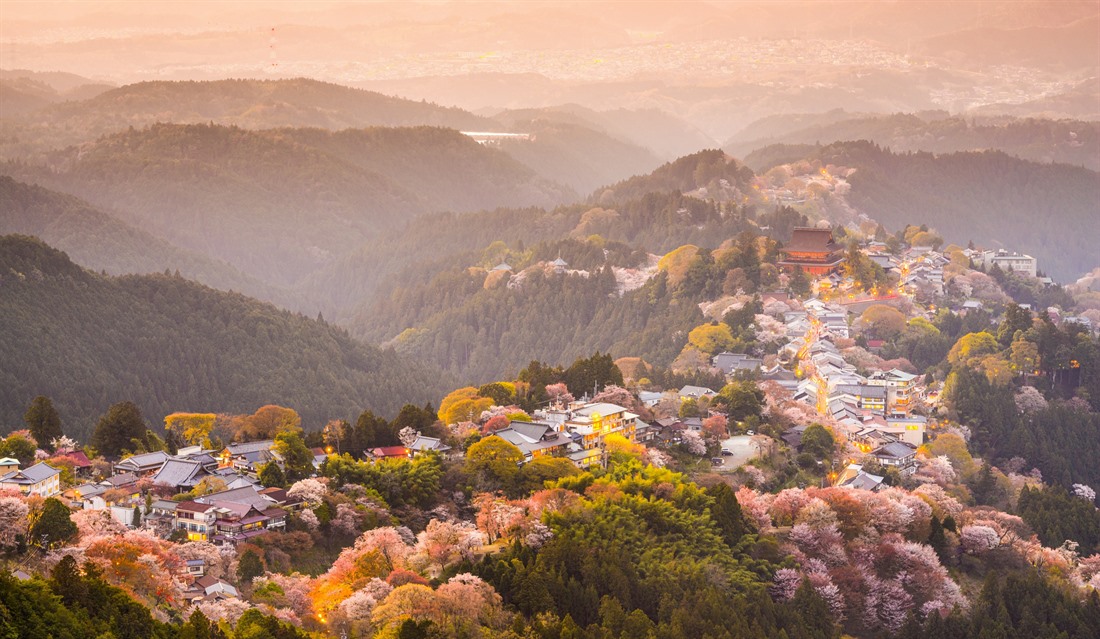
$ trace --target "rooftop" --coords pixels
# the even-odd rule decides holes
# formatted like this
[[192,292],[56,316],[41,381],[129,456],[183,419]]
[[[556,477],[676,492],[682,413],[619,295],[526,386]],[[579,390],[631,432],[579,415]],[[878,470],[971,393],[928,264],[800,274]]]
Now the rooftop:
[[804,227],[798,227],[793,230],[791,241],[781,250],[788,252],[821,252],[830,253],[841,250],[840,246],[834,242],[831,229],[824,229]]

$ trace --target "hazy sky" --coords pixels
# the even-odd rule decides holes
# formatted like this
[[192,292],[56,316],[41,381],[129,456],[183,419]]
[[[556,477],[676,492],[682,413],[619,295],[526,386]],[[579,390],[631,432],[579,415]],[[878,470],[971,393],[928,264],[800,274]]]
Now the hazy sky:
[[[69,2],[0,0],[0,68],[71,72],[98,82],[120,85],[139,81],[303,76],[476,108],[492,105],[532,105],[590,98],[594,90],[617,92],[598,104],[662,104],[644,96],[653,84],[765,87],[782,102],[784,88],[799,88],[801,97],[786,108],[813,106],[808,89],[849,84],[852,100],[879,101],[875,109],[964,107],[985,101],[1018,102],[1056,93],[1100,72],[1100,3],[1096,0],[1042,2],[1030,0],[905,0],[865,2],[790,1],[418,2],[210,2]],[[649,83],[629,102],[618,99],[623,90],[607,88],[622,82]],[[514,90],[495,93],[501,83],[472,85],[465,78],[507,77]],[[900,99],[918,83],[926,96],[918,101]],[[561,89],[569,84],[587,86],[579,96]],[[540,82],[557,83],[542,95]]]

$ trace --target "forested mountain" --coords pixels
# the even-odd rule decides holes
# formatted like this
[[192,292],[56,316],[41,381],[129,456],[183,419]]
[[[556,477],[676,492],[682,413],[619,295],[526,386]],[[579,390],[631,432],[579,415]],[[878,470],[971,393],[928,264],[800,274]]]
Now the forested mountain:
[[550,204],[571,196],[568,189],[547,182],[499,151],[484,147],[454,131],[427,127],[330,133],[320,130],[283,130],[257,131],[211,125],[162,125],[107,136],[91,144],[50,153],[44,166],[10,162],[3,170],[21,179],[75,194],[108,210],[130,224],[179,245],[228,262],[249,275],[277,286],[290,284],[342,252],[348,251],[421,213],[499,205]]
[[486,258],[488,244],[495,240],[522,253],[529,246],[571,238],[584,239],[592,235],[662,254],[685,244],[713,248],[732,235],[751,227],[740,213],[725,216],[712,204],[676,193],[650,193],[638,199],[603,205],[581,204],[553,209],[504,209],[459,215],[448,213],[417,218],[400,231],[370,242],[330,263],[301,282],[297,289],[300,299],[307,300],[310,308],[322,309],[326,316],[348,325],[358,334],[376,336],[372,328],[372,305],[398,288],[422,286],[440,272],[476,265],[494,267],[506,253],[490,252],[499,259]]
[[524,123],[518,122],[512,128],[519,132],[532,133],[532,141],[506,140],[501,145],[502,149],[546,178],[569,186],[580,193],[588,193],[600,186],[650,171],[660,164],[660,160],[650,151],[588,127],[556,121],[538,120]]
[[1021,117],[1072,118],[1084,120],[1093,120],[1100,119],[1100,77],[1093,76],[1062,92],[1049,96],[1020,103],[1002,103],[985,105],[973,108],[969,112],[977,116],[994,115],[1005,115]]
[[49,395],[60,411],[66,433],[86,439],[96,418],[114,402],[132,400],[155,426],[169,413],[181,410],[244,413],[273,402],[294,408],[315,428],[331,418],[351,418],[365,408],[392,415],[406,402],[422,403],[438,398],[447,385],[438,372],[411,363],[396,354],[363,345],[339,329],[236,294],[218,292],[179,277],[160,275],[109,277],[88,272],[70,261],[68,256],[32,238],[11,235],[0,238],[0,416],[6,428],[16,427],[33,396]]
[[336,129],[381,126],[433,125],[459,129],[494,130],[501,128],[495,122],[458,109],[382,95],[378,93],[302,78],[286,80],[235,80],[172,82],[162,81],[142,82],[107,91],[88,100],[70,102],[14,118],[6,113],[0,125],[4,141],[2,148],[4,156],[13,157],[87,141],[131,127],[140,128],[159,122],[232,124],[246,128],[317,127]]
[[280,129],[259,134],[290,141],[318,150],[367,170],[387,177],[426,200],[432,210],[468,211],[501,207],[552,206],[577,200],[577,194],[561,184],[546,179],[500,150],[479,144],[471,138],[452,129],[420,126],[416,127],[375,127],[364,129],[347,129],[336,132],[313,128]]
[[77,75],[63,72],[36,72],[24,70],[0,70],[0,117],[9,118],[38,110],[62,101],[88,99],[114,87],[99,83]]
[[1057,26],[1036,24],[1012,28],[985,26],[951,32],[931,37],[917,42],[914,53],[964,60],[971,64],[995,64],[1060,68],[1090,68],[1095,71],[1100,67],[1100,40],[1096,36],[1100,26],[1100,17],[1091,16]]
[[714,140],[691,124],[669,113],[655,109],[617,109],[605,111],[598,111],[576,104],[566,104],[552,107],[504,110],[492,118],[512,128],[534,121],[546,120],[588,127],[649,150],[662,159],[672,159],[695,152],[700,149],[716,146]]
[[73,260],[90,269],[116,275],[163,272],[167,269],[180,272],[183,276],[223,290],[233,290],[267,299],[279,298],[280,294],[268,286],[243,274],[228,264],[195,252],[182,249],[141,230],[137,229],[75,197],[17,181],[7,176],[0,176],[0,233],[13,233],[35,236],[70,255]]
[[948,242],[964,245],[970,240],[987,247],[1003,247],[1036,256],[1039,268],[1059,281],[1071,281],[1098,264],[1097,248],[1100,244],[1100,175],[1088,169],[1058,164],[1038,164],[993,151],[934,155],[930,153],[893,153],[868,142],[845,142],[826,146],[809,155],[822,163],[857,168],[847,179],[851,186],[849,203],[889,228],[900,228],[918,221],[938,230]]
[[708,189],[706,195],[713,199],[743,201],[752,194],[753,171],[743,164],[719,150],[700,151],[665,164],[645,175],[639,175],[599,190],[593,198],[601,202],[622,201],[640,198],[649,193],[673,191],[687,192],[699,189]]
[[[481,381],[517,370],[534,357],[563,364],[598,350],[620,356],[640,356],[652,363],[667,367],[682,350],[691,329],[705,321],[697,302],[722,296],[726,279],[744,257],[743,245],[733,239],[752,227],[749,221],[735,215],[722,216],[716,205],[674,194],[653,194],[613,209],[565,210],[533,217],[527,228],[502,224],[501,240],[486,246],[484,239],[457,233],[456,248],[472,245],[480,247],[413,264],[378,281],[362,305],[344,320],[356,335],[394,345],[396,349]],[[640,246],[661,254],[691,244],[661,269]],[[730,291],[762,282],[758,261],[745,282],[732,281]],[[512,267],[511,273],[489,271],[502,260]],[[550,263],[559,256],[569,265],[560,272]]]
[[993,149],[1031,161],[1073,164],[1100,171],[1100,123],[1073,120],[999,119],[970,120],[936,112],[923,114],[865,115],[848,115],[847,119],[836,119],[844,112],[831,112],[826,114],[775,116],[762,123],[752,125],[725,143],[724,149],[735,157],[744,158],[754,151],[773,144],[827,144],[839,141],[868,140],[896,152],[925,151],[939,153]]

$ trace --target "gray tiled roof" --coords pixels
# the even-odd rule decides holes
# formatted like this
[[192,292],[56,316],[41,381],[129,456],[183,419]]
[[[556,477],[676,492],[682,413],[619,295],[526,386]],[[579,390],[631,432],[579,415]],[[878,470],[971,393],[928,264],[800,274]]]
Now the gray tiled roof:
[[207,474],[199,462],[175,459],[168,459],[153,478],[153,482],[159,485],[192,487],[200,482],[203,476]]
[[270,450],[274,445],[274,440],[260,440],[262,441],[247,442],[230,444],[226,448],[230,454],[234,456],[264,450]]
[[155,466],[159,466],[169,459],[169,455],[162,451],[153,451],[155,452],[134,455],[115,464],[116,468],[121,467],[127,470],[147,469]]
[[60,470],[54,468],[44,462],[40,462],[23,470],[12,471],[0,477],[0,481],[16,483],[21,484],[25,483],[29,484],[42,482],[56,475],[60,474]]

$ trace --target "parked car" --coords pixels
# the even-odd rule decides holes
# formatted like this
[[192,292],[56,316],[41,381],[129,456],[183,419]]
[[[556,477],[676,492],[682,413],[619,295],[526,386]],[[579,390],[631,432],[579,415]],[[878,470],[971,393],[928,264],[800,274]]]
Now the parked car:
[[719,466],[723,464],[723,459],[720,457],[714,457],[716,458],[711,458],[711,461],[712,465]]

